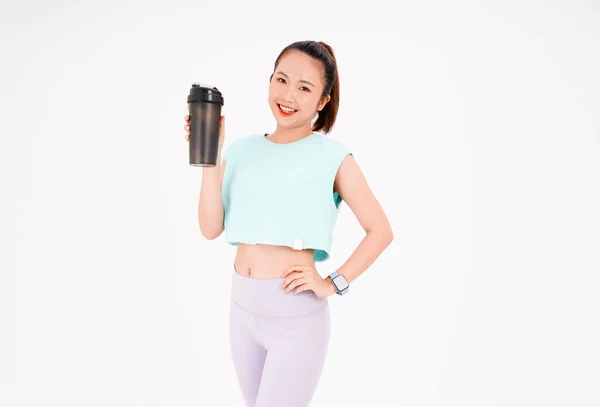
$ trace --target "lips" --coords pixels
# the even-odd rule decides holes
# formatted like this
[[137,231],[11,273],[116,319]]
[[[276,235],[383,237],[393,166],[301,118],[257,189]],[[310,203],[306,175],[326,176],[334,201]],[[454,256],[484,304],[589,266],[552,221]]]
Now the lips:
[[292,115],[297,112],[297,110],[293,112],[289,113],[282,110],[280,105],[278,103],[278,109],[281,115],[288,117]]

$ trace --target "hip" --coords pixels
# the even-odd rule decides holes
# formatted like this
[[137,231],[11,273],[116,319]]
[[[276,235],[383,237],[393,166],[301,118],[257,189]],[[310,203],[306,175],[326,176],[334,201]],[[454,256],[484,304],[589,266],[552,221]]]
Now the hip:
[[231,300],[235,305],[258,318],[293,318],[308,317],[323,311],[328,319],[328,299],[318,296],[311,290],[303,291],[296,295],[286,294],[280,286],[285,279],[281,278],[264,279],[250,278],[237,273],[234,268],[232,273]]

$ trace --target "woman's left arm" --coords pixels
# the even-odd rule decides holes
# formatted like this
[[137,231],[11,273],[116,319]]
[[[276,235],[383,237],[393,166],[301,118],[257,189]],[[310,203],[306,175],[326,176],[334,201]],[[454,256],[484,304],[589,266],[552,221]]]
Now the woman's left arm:
[[[374,262],[393,240],[393,231],[385,213],[370,188],[360,168],[352,155],[348,155],[341,163],[335,178],[334,188],[350,208],[366,233],[366,235],[345,263],[336,271],[344,276],[349,283],[356,279]],[[330,276],[325,279],[330,283]]]

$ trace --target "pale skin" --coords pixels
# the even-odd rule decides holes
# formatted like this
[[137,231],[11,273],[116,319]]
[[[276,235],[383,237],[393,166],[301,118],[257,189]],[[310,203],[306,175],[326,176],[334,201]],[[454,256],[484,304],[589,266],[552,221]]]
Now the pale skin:
[[[311,121],[316,112],[320,112],[330,99],[330,95],[320,98],[325,84],[322,63],[299,51],[292,51],[282,57],[270,81],[269,92],[269,105],[277,121],[276,130],[266,138],[277,143],[286,143],[298,140],[312,133]],[[348,154],[342,162],[335,177],[333,190],[338,192],[356,217],[366,234],[351,255],[336,271],[341,274],[351,283],[367,270],[393,240],[393,233],[389,222],[381,206],[371,190],[362,170],[352,156]],[[238,273],[247,277],[267,279],[285,278],[281,286],[285,293],[297,294],[310,289],[319,297],[326,298],[336,293],[329,277],[322,278],[317,271],[313,257],[314,249],[296,250],[290,247],[261,244],[254,245],[238,243],[234,265]],[[227,162],[220,157],[224,138],[225,117],[222,115],[218,163],[215,167],[203,167],[202,188],[218,192],[218,199],[201,194],[199,206],[199,220],[203,235],[211,240],[223,233],[222,214],[223,209],[220,203],[220,191]],[[280,113],[278,104],[298,110],[291,116],[287,117]],[[185,115],[185,139],[189,141],[189,115]],[[202,230],[210,221],[213,228],[209,233]]]

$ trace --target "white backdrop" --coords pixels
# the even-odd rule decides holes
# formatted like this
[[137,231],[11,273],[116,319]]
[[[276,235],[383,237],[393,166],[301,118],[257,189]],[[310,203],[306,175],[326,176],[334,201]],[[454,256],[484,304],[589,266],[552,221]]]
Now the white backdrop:
[[[43,406],[243,406],[228,348],[229,291],[235,250],[221,237],[209,242],[201,236],[196,218],[202,169],[189,166],[183,118],[192,81],[216,85],[225,96],[226,144],[251,132],[272,132],[276,125],[267,102],[268,80],[278,53],[291,42],[308,39],[329,42],[337,56],[341,85],[340,112],[331,136],[348,144],[391,222],[396,239],[373,265],[353,283],[349,296],[331,296],[332,334],[326,366],[311,406],[590,406],[599,404],[598,296],[600,208],[600,5],[584,1],[363,2],[353,6],[345,2],[117,1],[3,1],[0,20],[2,50],[1,105],[0,405],[4,407]],[[324,277],[341,265],[365,235],[345,202],[335,228],[332,258],[317,267]]]

